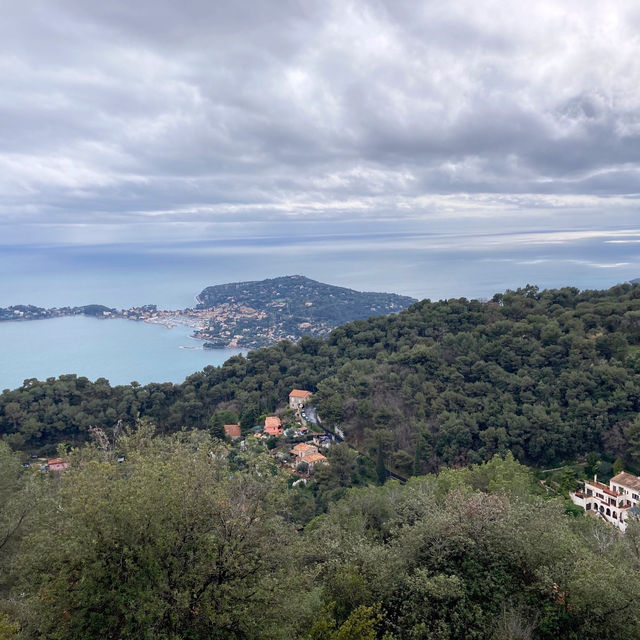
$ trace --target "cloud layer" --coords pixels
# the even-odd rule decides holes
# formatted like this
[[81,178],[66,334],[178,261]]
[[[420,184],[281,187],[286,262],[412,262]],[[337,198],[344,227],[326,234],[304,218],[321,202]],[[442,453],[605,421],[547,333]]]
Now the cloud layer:
[[193,238],[251,222],[254,229],[302,221],[453,220],[479,218],[594,225],[604,213],[607,226],[625,226],[635,217],[640,186],[640,9],[634,1],[566,2],[437,2],[321,0],[228,2],[151,0],[93,3],[82,0],[11,2],[0,25],[0,123],[0,231],[8,243],[40,240],[92,242],[149,238]]

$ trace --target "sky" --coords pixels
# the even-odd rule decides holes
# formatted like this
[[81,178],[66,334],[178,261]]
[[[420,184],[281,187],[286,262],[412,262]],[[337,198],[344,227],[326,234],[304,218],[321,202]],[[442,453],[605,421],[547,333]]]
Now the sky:
[[554,244],[593,237],[622,246],[640,244],[640,4],[635,0],[426,1],[267,0],[148,0],[99,2],[90,0],[4,0],[0,33],[0,244],[7,246],[154,242],[175,243],[276,234],[351,238],[375,232],[395,243],[394,232],[410,237],[464,237],[474,245],[486,242]]

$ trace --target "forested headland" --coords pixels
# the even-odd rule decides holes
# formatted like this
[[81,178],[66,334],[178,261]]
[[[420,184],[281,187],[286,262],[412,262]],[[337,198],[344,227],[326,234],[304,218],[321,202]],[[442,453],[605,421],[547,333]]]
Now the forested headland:
[[185,428],[206,428],[213,413],[227,409],[239,414],[243,428],[251,428],[262,415],[283,408],[291,388],[306,388],[314,391],[314,402],[327,427],[340,426],[360,451],[383,454],[387,465],[405,475],[437,471],[442,465],[468,465],[511,450],[517,459],[531,465],[551,465],[596,451],[622,460],[631,469],[640,462],[640,337],[640,285],[626,284],[603,291],[580,291],[574,288],[541,291],[532,286],[496,295],[489,301],[459,299],[419,302],[400,314],[353,322],[335,329],[327,339],[304,337],[297,343],[285,342],[229,359],[222,367],[209,367],[188,377],[182,384],[160,383],[111,387],[106,379],[90,380],[70,374],[44,381],[28,380],[20,388],[0,394],[0,434],[13,448],[53,453],[58,442],[82,443],[92,425],[110,429],[120,421],[126,425],[146,417],[165,433]]

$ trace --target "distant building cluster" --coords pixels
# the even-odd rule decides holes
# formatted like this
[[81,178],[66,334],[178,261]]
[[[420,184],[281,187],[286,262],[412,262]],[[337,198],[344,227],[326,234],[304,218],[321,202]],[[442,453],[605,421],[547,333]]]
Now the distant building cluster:
[[[313,395],[309,390],[293,389],[289,395],[289,406],[295,410],[295,425],[289,423],[286,429],[280,417],[275,415],[265,416],[264,424],[254,427],[249,435],[264,442],[274,438],[279,439],[277,445],[272,448],[269,442],[270,454],[276,458],[281,466],[300,476],[302,482],[306,482],[306,478],[315,471],[318,465],[330,464],[322,452],[332,445],[334,437],[326,432],[310,433],[307,415],[304,410],[306,404]],[[23,466],[28,467],[35,466],[43,472],[61,472],[70,468],[70,462],[62,458],[38,458],[34,456],[31,462],[25,462]],[[246,449],[247,443],[243,436],[241,423],[223,424],[225,435],[229,440],[239,442],[240,449]],[[314,409],[312,426],[317,422]],[[124,457],[120,457],[117,462],[125,462]],[[281,436],[287,436],[286,440]]]
[[[307,425],[308,417],[303,410],[304,404],[313,396],[309,390],[293,389],[289,395],[289,406],[295,409],[295,427],[283,425],[281,418],[275,415],[265,416],[264,425],[258,425],[252,428],[248,436],[264,442],[274,438],[278,439],[278,444],[270,449],[270,454],[278,461],[280,465],[304,479],[315,471],[318,465],[329,464],[328,460],[322,452],[333,444],[333,436],[324,432],[311,434]],[[242,430],[240,424],[225,424],[224,429],[226,437],[231,440],[240,441],[240,448],[244,449],[247,445],[246,439],[242,439]],[[305,440],[295,442],[298,438]],[[293,438],[294,444],[289,444]],[[288,438],[284,440],[283,436]]]

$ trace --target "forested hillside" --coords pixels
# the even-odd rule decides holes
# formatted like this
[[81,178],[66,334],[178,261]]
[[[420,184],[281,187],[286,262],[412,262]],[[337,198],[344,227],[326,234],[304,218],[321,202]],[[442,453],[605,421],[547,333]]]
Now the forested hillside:
[[83,440],[91,424],[111,428],[120,420],[131,425],[138,417],[150,417],[165,433],[184,427],[205,427],[215,410],[232,409],[240,415],[243,427],[250,428],[261,414],[283,407],[291,388],[308,388],[315,392],[315,402],[326,425],[344,428],[350,441],[366,452],[381,452],[388,465],[405,474],[435,471],[442,465],[463,465],[488,459],[510,449],[521,462],[548,465],[596,450],[624,457],[627,467],[640,462],[640,360],[640,285],[626,284],[604,291],[582,291],[573,288],[539,291],[535,286],[503,293],[486,302],[462,299],[437,302],[423,301],[396,315],[354,322],[335,329],[327,339],[304,338],[297,344],[286,342],[230,359],[224,366],[195,373],[182,384],[158,384],[111,387],[104,378],[94,382],[71,375],[42,382],[30,380],[18,389],[0,395],[0,431],[13,447],[32,449],[51,447],[57,442]]
[[[640,526],[634,521],[622,537],[601,520],[565,515],[563,501],[540,496],[531,473],[508,456],[479,466],[412,479],[403,487],[396,483],[355,489],[330,504],[329,512],[300,526],[300,498],[310,489],[291,486],[291,474],[281,474],[267,453],[246,457],[241,468],[225,452],[226,446],[203,432],[191,431],[158,438],[144,425],[106,445],[97,443],[71,451],[72,468],[61,475],[25,470],[4,443],[0,443],[0,537],[0,637],[12,640],[47,638],[58,640],[178,640],[286,640],[514,640],[572,640],[637,640],[640,621]],[[118,463],[114,451],[126,456],[126,463]]]
[[257,281],[237,282],[207,287],[197,297],[199,309],[205,309],[215,314],[207,326],[197,332],[197,336],[207,340],[214,346],[224,346],[231,344],[252,348],[271,345],[280,340],[286,339],[297,342],[303,335],[326,337],[332,329],[346,322],[402,311],[417,301],[411,297],[386,293],[362,292],[318,282],[303,276],[295,275]]

